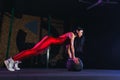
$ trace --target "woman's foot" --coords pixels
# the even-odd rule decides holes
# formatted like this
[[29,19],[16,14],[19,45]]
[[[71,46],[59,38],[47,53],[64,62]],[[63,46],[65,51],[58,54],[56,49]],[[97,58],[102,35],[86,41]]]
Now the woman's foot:
[[10,58],[6,60],[5,59],[4,63],[6,67],[9,71],[15,71],[14,66],[14,60],[11,58]]
[[16,70],[20,70],[20,68],[18,66],[19,63],[22,63],[19,61],[15,61],[14,66],[15,71]]

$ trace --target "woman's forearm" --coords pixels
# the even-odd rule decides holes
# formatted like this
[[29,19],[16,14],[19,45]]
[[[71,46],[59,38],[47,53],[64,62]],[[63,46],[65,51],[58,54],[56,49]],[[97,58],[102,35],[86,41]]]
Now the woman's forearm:
[[75,47],[71,46],[71,57],[74,58],[75,58],[75,53],[74,48]]

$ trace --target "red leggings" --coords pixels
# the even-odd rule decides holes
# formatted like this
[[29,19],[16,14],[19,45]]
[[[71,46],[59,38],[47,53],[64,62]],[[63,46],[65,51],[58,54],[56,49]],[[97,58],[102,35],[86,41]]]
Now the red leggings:
[[64,42],[66,39],[65,35],[64,37],[60,37],[56,38],[50,36],[46,36],[32,48],[27,50],[25,50],[16,55],[12,57],[14,61],[20,61],[25,58],[31,56],[35,55],[40,54],[45,50],[52,44],[60,44],[64,43]]

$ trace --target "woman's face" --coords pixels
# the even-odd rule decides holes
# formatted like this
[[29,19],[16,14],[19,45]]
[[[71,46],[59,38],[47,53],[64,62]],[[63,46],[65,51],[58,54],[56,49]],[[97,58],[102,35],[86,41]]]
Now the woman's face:
[[79,38],[80,37],[83,35],[83,30],[78,30],[76,31]]

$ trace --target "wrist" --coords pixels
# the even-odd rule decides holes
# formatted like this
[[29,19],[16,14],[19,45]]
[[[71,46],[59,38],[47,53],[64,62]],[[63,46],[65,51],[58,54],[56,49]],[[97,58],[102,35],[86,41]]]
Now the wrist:
[[76,56],[72,56],[73,60],[75,57]]

